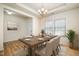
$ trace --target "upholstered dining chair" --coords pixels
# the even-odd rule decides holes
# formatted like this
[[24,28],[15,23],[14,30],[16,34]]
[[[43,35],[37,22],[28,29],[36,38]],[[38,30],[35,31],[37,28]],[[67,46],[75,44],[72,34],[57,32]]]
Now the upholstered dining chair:
[[45,48],[36,50],[35,53],[36,55],[45,56],[57,55],[57,51],[59,43],[59,37],[55,37],[57,38],[53,38],[49,41],[47,43]]
[[59,41],[60,43],[60,37],[57,37],[53,39],[54,41],[52,44],[53,48],[52,49],[54,54],[52,55],[58,55],[59,50],[60,46]]

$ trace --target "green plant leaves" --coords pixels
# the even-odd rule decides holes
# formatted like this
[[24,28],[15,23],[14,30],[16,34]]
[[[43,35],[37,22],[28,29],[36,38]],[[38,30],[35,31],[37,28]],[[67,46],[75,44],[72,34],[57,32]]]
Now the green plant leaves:
[[75,31],[71,30],[68,30],[68,33],[66,33],[66,37],[68,38],[70,42],[74,42],[73,41],[75,37]]

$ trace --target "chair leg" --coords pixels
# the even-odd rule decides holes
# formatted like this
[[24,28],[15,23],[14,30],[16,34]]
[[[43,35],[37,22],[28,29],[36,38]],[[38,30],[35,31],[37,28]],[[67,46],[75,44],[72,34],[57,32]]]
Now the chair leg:
[[55,50],[55,55],[59,54],[58,53],[58,49]]
[[55,51],[53,51],[52,54],[52,56],[55,56]]
[[39,56],[41,55],[35,54],[35,56]]
[[54,56],[58,55],[59,51],[58,47],[56,50],[55,48],[54,52],[53,50]]
[[59,52],[59,48],[57,48],[56,52],[57,50],[57,56]]
[[60,44],[58,46],[59,49],[61,49]]

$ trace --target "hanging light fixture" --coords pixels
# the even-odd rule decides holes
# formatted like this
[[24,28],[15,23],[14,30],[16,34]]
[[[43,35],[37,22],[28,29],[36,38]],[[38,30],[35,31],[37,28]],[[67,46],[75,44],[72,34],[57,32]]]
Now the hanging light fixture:
[[11,15],[16,14],[11,10],[7,9],[3,9],[5,10],[3,11],[9,15]]
[[42,3],[41,9],[38,10],[39,14],[43,16],[47,14],[47,9],[45,9],[43,4]]

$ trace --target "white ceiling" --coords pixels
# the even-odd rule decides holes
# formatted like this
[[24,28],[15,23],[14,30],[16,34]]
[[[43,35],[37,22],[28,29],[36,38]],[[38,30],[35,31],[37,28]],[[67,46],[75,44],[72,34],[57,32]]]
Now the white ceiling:
[[37,11],[43,7],[47,9],[49,11],[53,9],[62,5],[64,4],[62,3],[23,3],[24,5],[29,7],[35,10],[36,11]]
[[79,4],[77,3],[22,3],[22,5],[25,5],[23,6],[28,7],[33,11],[38,13],[38,10],[43,7],[47,9],[48,10],[48,14],[55,13],[62,11],[63,11],[75,8],[79,7]]
[[[15,12],[15,11],[4,8],[4,13],[10,15],[14,15],[27,18],[32,18],[27,16],[26,16],[22,14]],[[12,12],[12,14],[8,14],[8,12]]]
[[68,10],[72,9],[77,8],[79,7],[79,3],[7,3],[5,4],[4,2],[4,4],[9,6],[20,10],[26,13],[33,14],[31,15],[39,16],[40,14],[38,12],[39,9],[43,7],[47,9],[48,11],[48,15],[51,14],[57,13]]

